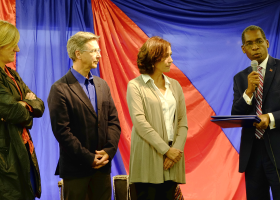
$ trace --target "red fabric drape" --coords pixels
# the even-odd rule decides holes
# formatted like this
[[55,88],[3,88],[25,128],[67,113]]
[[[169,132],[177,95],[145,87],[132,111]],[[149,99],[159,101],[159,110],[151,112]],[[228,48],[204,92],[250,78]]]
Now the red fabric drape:
[[[7,21],[15,25],[16,25],[16,1],[14,0],[1,0],[0,3],[0,19],[3,20]],[[16,68],[16,54],[15,56],[15,60],[14,62],[7,65],[8,66],[15,70]]]
[[[187,183],[181,186],[185,199],[211,199],[216,200],[221,199],[246,199],[245,193],[244,176],[238,173],[238,154],[232,146],[223,132],[219,127],[210,122],[210,116],[215,114],[212,109],[200,93],[196,89],[185,75],[173,64],[170,71],[167,75],[179,81],[183,89],[187,108],[187,113],[189,129],[187,141],[185,146],[186,172],[186,177]],[[132,123],[130,118],[126,101],[126,93],[128,81],[138,76],[139,73],[136,62],[138,50],[149,37],[129,18],[114,4],[109,0],[92,0],[92,6],[93,12],[95,33],[100,36],[100,47],[102,51],[102,56],[100,62],[100,67],[101,77],[107,81],[112,92],[112,95],[118,111],[122,129],[122,132],[119,147],[127,172],[129,167],[130,142]]]
[[119,144],[119,148],[123,159],[124,165],[128,173],[130,150],[130,136],[132,125],[126,101],[126,90],[128,81],[138,76],[139,72],[136,67],[136,60],[135,60],[139,47],[146,41],[147,37],[143,32],[139,30],[133,22],[127,24],[128,18],[123,14],[119,15],[121,11],[115,6],[111,7],[112,4],[108,5],[108,1],[97,1],[93,0],[92,3],[95,33],[101,36],[100,41],[100,47],[102,50],[100,62],[100,69],[101,77],[106,80],[111,89],[112,95],[118,111],[122,130],[121,138]]

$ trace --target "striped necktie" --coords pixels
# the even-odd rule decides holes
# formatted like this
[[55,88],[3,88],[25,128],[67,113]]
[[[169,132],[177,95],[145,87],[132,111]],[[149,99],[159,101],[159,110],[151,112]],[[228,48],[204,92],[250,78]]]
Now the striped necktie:
[[[259,85],[257,89],[256,96],[256,114],[258,115],[262,115],[262,106],[263,90],[263,80],[262,67],[260,66],[258,66],[259,80],[260,80]],[[264,129],[258,129],[257,127],[255,134],[258,139],[260,139],[263,135],[265,131]]]

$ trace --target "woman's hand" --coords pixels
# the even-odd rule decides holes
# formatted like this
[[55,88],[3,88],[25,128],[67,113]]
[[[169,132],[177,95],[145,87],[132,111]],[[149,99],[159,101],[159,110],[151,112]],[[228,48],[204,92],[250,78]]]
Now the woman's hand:
[[26,94],[25,99],[30,100],[35,100],[36,98],[35,94],[31,92],[30,92]]
[[181,159],[182,155],[182,151],[178,149],[171,147],[170,148],[166,153],[165,155],[169,158],[176,163]]
[[[36,98],[35,94],[31,92],[30,92],[26,94],[25,99],[30,100],[35,100]],[[18,101],[18,103],[19,103],[24,107],[28,106],[27,105],[27,103],[23,101]]]
[[175,162],[170,159],[167,157],[166,156],[164,163],[164,170],[168,170],[170,168],[174,166]]

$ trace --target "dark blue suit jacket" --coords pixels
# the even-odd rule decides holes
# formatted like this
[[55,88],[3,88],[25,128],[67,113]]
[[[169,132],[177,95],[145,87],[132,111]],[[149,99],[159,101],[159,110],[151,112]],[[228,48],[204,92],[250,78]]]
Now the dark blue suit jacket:
[[[269,155],[272,162],[274,163],[273,153],[275,158],[278,169],[280,169],[280,60],[269,56],[265,75],[263,91],[262,112],[263,114],[272,113],[275,119],[276,128],[271,130],[269,126],[265,131],[264,137],[266,149]],[[234,76],[234,97],[231,115],[256,115],[256,103],[255,98],[253,98],[252,105],[248,105],[245,101],[243,97],[243,93],[247,88],[248,84],[247,77],[252,71],[252,67],[248,67]],[[247,166],[251,152],[253,143],[255,136],[255,127],[251,128],[243,128],[242,132],[240,150],[239,168],[239,172],[244,172]]]

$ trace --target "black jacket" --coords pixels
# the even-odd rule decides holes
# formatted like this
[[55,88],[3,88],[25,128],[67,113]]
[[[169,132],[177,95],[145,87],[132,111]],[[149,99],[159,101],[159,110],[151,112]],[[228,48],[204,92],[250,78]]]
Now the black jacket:
[[0,132],[0,200],[22,199],[27,200],[34,199],[34,192],[33,192],[30,180],[30,165],[29,158],[30,156],[35,169],[36,187],[36,196],[41,197],[41,186],[39,168],[35,152],[34,150],[32,156],[24,144],[21,136],[24,126],[27,130],[30,138],[31,138],[30,134],[28,130],[32,127],[34,117],[41,117],[44,111],[44,104],[42,100],[37,97],[35,100],[29,100],[25,99],[26,94],[31,91],[22,80],[17,72],[9,68],[8,69],[11,74],[15,79],[22,92],[23,100],[33,108],[33,113],[31,113],[24,107],[17,102],[21,100],[20,94],[12,79],[6,74],[2,68],[0,68],[0,120]]
[[98,117],[89,99],[80,85],[69,69],[67,74],[52,85],[48,99],[48,103],[52,127],[54,135],[59,143],[60,149],[60,156],[56,174],[59,174],[63,178],[91,176],[96,171],[91,166],[94,160],[95,154],[95,150],[103,150],[110,156],[110,162],[99,169],[105,173],[110,173],[111,169],[111,160],[114,156],[117,150],[121,131],[118,115],[115,105],[111,96],[110,90],[106,82],[102,79],[96,76],[93,77],[97,99]]

